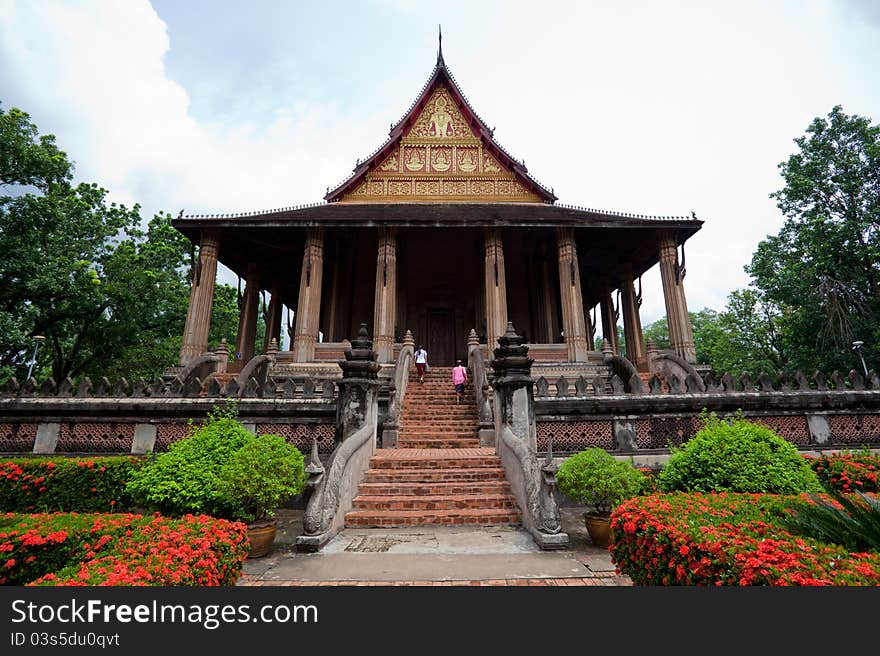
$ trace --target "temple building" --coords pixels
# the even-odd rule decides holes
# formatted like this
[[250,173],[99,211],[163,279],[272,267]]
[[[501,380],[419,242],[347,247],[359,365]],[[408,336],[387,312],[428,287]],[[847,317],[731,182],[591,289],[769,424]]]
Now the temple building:
[[[276,210],[217,215],[180,215],[173,224],[199,248],[179,362],[181,368],[206,351],[217,265],[221,262],[245,282],[235,349],[244,364],[274,339],[281,344],[282,304],[295,309],[289,349],[274,355],[278,368],[333,366],[363,321],[368,324],[381,363],[390,367],[407,330],[427,349],[432,364],[448,365],[467,357],[468,338],[472,329],[489,357],[510,320],[529,343],[536,366],[576,373],[601,369],[604,354],[594,349],[594,338],[600,323],[611,353],[617,354],[617,323],[622,317],[627,358],[640,374],[651,369],[640,320],[641,275],[659,263],[672,351],[690,364],[696,359],[684,288],[684,244],[703,224],[695,218],[633,215],[558,204],[552,189],[532,177],[526,167],[495,140],[493,131],[468,102],[445,63],[441,48],[429,79],[404,116],[392,126],[387,140],[358,164],[348,179],[329,190],[322,203]],[[260,292],[270,292],[265,343],[255,344]]]

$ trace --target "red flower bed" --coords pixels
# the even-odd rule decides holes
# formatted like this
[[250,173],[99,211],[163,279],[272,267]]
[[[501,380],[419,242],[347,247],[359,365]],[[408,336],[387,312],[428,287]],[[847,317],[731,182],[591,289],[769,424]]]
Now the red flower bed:
[[131,501],[125,490],[126,482],[134,470],[142,466],[143,459],[125,456],[78,458],[52,457],[48,458],[18,458],[0,461],[0,511],[15,512],[108,512],[130,509]]
[[636,585],[731,585],[752,586],[775,585],[880,585],[880,553],[851,553],[840,547],[792,535],[773,520],[781,506],[780,496],[767,494],[703,493],[674,493],[635,497],[618,506],[612,516],[613,542],[611,548],[612,559],[620,572],[630,576]]
[[246,525],[201,515],[172,519],[156,515],[147,517],[133,514],[55,514],[19,515],[8,513],[0,517],[0,585],[188,585],[193,586],[234,585],[249,551]]
[[875,454],[868,451],[860,452],[851,452],[847,451],[829,455],[823,455],[817,458],[808,457],[812,468],[825,488],[846,493],[858,491],[880,493],[880,455]]

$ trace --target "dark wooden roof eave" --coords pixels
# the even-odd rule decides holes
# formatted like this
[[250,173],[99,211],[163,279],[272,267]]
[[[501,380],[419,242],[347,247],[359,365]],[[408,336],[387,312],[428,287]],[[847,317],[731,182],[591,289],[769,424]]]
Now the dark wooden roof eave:
[[677,230],[680,242],[696,233],[703,224],[702,220],[683,217],[655,217],[580,209],[567,206],[531,203],[333,203],[300,208],[239,215],[205,216],[191,216],[174,219],[172,225],[192,239],[203,229],[230,230],[270,228],[345,227],[511,227],[638,228]]

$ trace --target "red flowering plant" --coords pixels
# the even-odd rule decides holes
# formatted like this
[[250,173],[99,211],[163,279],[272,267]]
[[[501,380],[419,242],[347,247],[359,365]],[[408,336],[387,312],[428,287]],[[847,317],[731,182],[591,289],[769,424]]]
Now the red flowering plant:
[[68,458],[63,457],[17,458],[0,461],[0,511],[15,512],[111,512],[130,509],[131,500],[125,489],[126,481],[143,463],[143,459],[127,456]]
[[786,496],[755,493],[673,493],[633,498],[618,506],[612,516],[612,525],[616,538],[611,548],[612,559],[620,572],[629,575],[636,585],[737,585],[752,586],[775,585],[880,585],[880,554],[872,552],[855,553],[839,546],[792,534],[784,527],[781,514]]
[[15,515],[10,513],[0,517],[0,557],[6,561],[0,565],[0,584],[15,585],[233,585],[238,578],[248,550],[246,530],[243,524],[203,516],[186,516],[180,519],[126,514],[111,515],[89,514]]
[[846,493],[855,492],[869,492],[876,493],[880,492],[880,455],[865,449],[858,451],[851,451],[847,450],[832,454],[824,454],[815,458],[808,458],[810,465],[824,488],[829,491],[837,491]]

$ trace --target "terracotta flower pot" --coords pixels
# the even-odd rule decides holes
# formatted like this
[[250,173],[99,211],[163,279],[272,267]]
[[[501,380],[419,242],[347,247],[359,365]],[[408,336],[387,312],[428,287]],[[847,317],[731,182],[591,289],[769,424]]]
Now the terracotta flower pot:
[[611,531],[610,516],[606,515],[593,515],[586,512],[584,515],[586,528],[593,544],[598,547],[606,548],[610,546],[611,540]]
[[275,519],[266,521],[256,522],[248,525],[248,536],[250,544],[250,550],[247,558],[255,558],[267,555],[272,549],[276,534],[277,523]]

